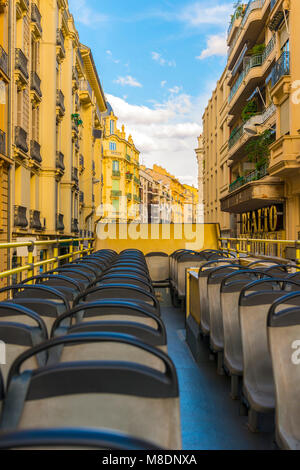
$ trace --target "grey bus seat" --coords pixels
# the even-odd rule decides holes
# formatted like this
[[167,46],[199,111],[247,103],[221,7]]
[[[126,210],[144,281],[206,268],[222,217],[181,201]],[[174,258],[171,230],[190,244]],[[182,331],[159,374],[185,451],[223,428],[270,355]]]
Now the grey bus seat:
[[169,280],[170,276],[170,266],[169,257],[167,253],[161,252],[151,252],[146,255],[146,260],[149,272],[152,282],[160,282]]
[[[3,378],[1,370],[1,366],[0,369],[0,416],[1,418],[2,407],[5,397],[4,379]],[[5,345],[1,344],[2,347]],[[5,354],[5,351],[4,352]]]
[[21,282],[21,284],[25,284],[32,283],[32,281],[35,281],[35,284],[41,285],[40,284],[56,288],[58,290],[64,293],[70,302],[74,302],[74,301],[79,294],[85,290],[82,284],[76,280],[66,276],[62,275],[42,274],[28,278]]
[[220,288],[222,280],[228,274],[242,269],[240,265],[236,264],[232,264],[225,266],[219,266],[212,269],[208,275],[207,281],[208,297],[209,310],[210,326],[210,346],[214,352],[218,352],[223,351],[224,347],[224,334],[222,314],[221,303]]
[[267,320],[268,312],[273,302],[283,297],[286,293],[286,288],[296,290],[300,289],[300,285],[293,282],[283,282],[283,279],[263,279],[247,284],[241,291],[239,302],[239,309],[241,333],[243,353],[243,393],[250,407],[252,415],[250,416],[249,425],[250,429],[255,431],[257,427],[257,416],[253,413],[269,413],[273,411],[275,406],[275,397],[272,365],[268,347],[267,334]]
[[[167,352],[167,341],[166,330],[163,321],[155,314],[142,308],[141,305],[130,302],[97,301],[80,305],[56,319],[52,329],[51,336],[54,337],[61,335],[91,331],[98,332],[102,331],[129,334],[153,346],[159,347],[165,352]],[[67,318],[70,321],[66,322]]]
[[90,450],[94,449],[103,450],[125,450],[129,451],[138,450],[162,450],[158,446],[136,437],[112,431],[106,431],[95,429],[87,429],[75,428],[34,429],[15,431],[1,434],[0,450],[14,450],[19,449],[23,450],[27,449],[36,450],[56,450],[60,449],[69,450]]
[[221,283],[220,291],[221,299],[221,307],[224,332],[224,364],[229,373],[232,377],[232,383],[231,394],[232,398],[237,398],[239,394],[238,385],[238,379],[235,377],[243,375],[243,356],[242,343],[239,314],[239,297],[242,288],[250,283],[263,277],[270,278],[271,276],[262,272],[249,269],[243,269],[239,271],[231,273],[224,277]]
[[150,283],[151,281],[150,277],[149,276],[145,271],[135,268],[127,267],[129,268],[123,267],[113,267],[111,268],[105,272],[105,276],[107,274],[130,274],[137,275],[144,278],[146,281]]
[[[297,293],[291,293],[283,297],[273,304],[268,315],[268,340],[274,376],[276,404],[276,441],[280,448],[292,450],[300,450],[300,420],[299,422],[300,411],[299,389],[300,379],[300,291]],[[287,303],[297,304],[297,307],[289,307]]]
[[158,315],[160,315],[160,306],[159,302],[155,296],[151,293],[139,287],[129,284],[121,284],[113,283],[111,284],[105,284],[94,287],[89,289],[84,293],[79,296],[76,303],[104,299],[130,299],[134,301],[142,301],[151,305]]
[[[141,342],[128,335],[100,333],[88,333],[65,336],[53,339],[28,351],[16,360],[11,368],[8,380],[7,395],[2,411],[1,430],[67,427],[98,428],[108,430],[112,429],[147,440],[167,449],[181,449],[179,396],[177,376],[174,364],[168,356],[158,349]],[[141,352],[147,353],[163,363],[165,369],[160,371],[136,362],[99,360],[62,362],[58,364],[52,364],[30,372],[21,372],[22,363],[39,352],[62,346],[72,349],[87,343],[102,344],[109,343],[136,348],[135,357],[139,357]],[[15,413],[10,413],[11,408],[15,408]]]
[[113,274],[107,273],[107,274],[101,277],[101,278],[95,285],[115,283],[129,283],[144,289],[154,294],[154,290],[151,284],[145,280],[146,279],[137,275],[129,274]]
[[[42,319],[39,315],[25,307],[20,305],[16,305],[8,302],[0,302],[0,336],[5,345],[5,364],[0,365],[5,382],[6,380],[9,369],[16,358],[26,350],[47,340],[48,336],[46,326]],[[30,368],[45,364],[46,360],[45,354],[37,356],[27,363],[26,366]],[[38,360],[35,363],[34,359]]]

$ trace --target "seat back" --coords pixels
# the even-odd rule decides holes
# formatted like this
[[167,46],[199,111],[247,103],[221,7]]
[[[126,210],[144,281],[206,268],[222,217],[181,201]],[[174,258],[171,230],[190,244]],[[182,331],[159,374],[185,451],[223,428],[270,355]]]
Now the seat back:
[[103,276],[102,276],[98,283],[95,284],[98,285],[102,284],[121,283],[129,283],[136,286],[140,287],[148,291],[153,293],[154,292],[151,284],[145,280],[145,278],[136,275],[130,274],[131,275],[121,274],[109,274],[109,273]]
[[[273,304],[268,315],[268,339],[273,369],[275,385],[276,407],[276,439],[278,444],[281,448],[295,450],[300,450],[300,423],[299,419],[300,413],[299,387],[300,379],[300,292],[296,293],[291,293],[283,297]],[[289,307],[288,303],[298,304],[298,307]]]
[[170,276],[170,266],[169,257],[166,253],[162,252],[151,252],[146,255],[146,260],[150,276],[152,281],[155,282],[167,281]]

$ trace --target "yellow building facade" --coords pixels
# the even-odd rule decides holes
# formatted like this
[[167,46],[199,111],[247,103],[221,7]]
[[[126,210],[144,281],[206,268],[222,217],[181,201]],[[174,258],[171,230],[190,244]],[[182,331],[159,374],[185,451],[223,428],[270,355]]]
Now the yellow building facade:
[[205,221],[220,222],[222,235],[241,236],[256,238],[275,238],[298,239],[300,229],[300,141],[299,130],[300,116],[298,79],[299,75],[298,47],[300,8],[300,3],[296,0],[258,0],[245,3],[242,15],[233,15],[228,31],[228,56],[226,68],[220,78],[203,115]]
[[102,165],[103,177],[103,212],[102,217],[105,222],[116,220],[123,222],[130,220],[140,220],[140,208],[139,210],[140,198],[139,157],[140,153],[135,146],[131,134],[126,139],[125,127],[118,129],[117,125],[118,119],[109,103],[107,103],[107,112],[102,115],[102,121],[104,130],[103,147],[103,161]]

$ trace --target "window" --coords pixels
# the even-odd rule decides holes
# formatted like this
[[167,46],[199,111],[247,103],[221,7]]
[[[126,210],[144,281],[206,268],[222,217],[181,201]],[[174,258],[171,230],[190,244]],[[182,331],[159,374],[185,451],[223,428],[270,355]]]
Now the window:
[[114,142],[109,142],[109,149],[112,151],[116,151],[116,143]]
[[110,134],[114,134],[114,121],[112,120],[110,120]]
[[119,171],[119,161],[113,161],[112,165],[113,171]]

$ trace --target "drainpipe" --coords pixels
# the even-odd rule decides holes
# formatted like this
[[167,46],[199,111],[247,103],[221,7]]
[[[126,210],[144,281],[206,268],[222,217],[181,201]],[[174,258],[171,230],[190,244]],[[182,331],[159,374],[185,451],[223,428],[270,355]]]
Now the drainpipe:
[[[11,134],[12,136],[11,127],[12,120],[11,117],[11,99],[12,91],[11,93],[12,81],[12,56],[11,52],[12,40],[12,11],[11,2],[8,2],[8,75],[10,79],[8,86],[8,90],[7,119],[7,153],[9,158],[11,158]],[[12,168],[12,164],[10,164],[8,170],[8,206],[7,241],[11,243],[11,218],[12,214],[11,207],[12,200],[11,189]],[[9,270],[11,267],[11,251],[9,248],[7,251],[7,264]]]

